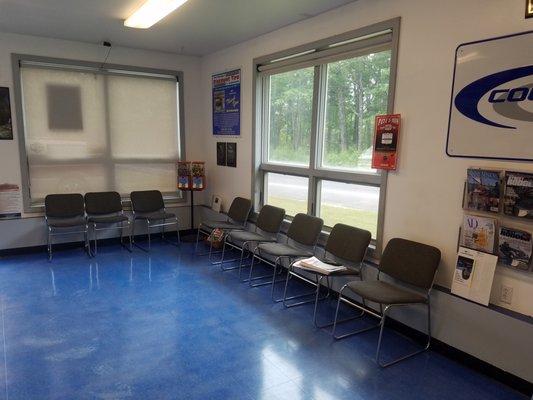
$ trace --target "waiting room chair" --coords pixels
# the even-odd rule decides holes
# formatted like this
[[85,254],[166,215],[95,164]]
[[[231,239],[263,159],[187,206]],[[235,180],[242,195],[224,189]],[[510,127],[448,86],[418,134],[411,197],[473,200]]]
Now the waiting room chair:
[[[333,322],[322,325],[319,325],[317,321],[317,311],[319,300],[320,291],[324,278],[327,283],[328,295],[331,288],[330,282],[330,278],[356,276],[362,279],[363,262],[369,245],[371,240],[371,233],[366,230],[339,223],[332,228],[327,240],[323,256],[318,258],[322,261],[330,264],[343,265],[347,269],[332,272],[326,275],[321,273],[298,268],[293,262],[290,267],[286,279],[283,300],[284,307],[291,307],[309,303],[314,301],[314,307],[313,320],[314,324],[317,328],[321,328],[333,325]],[[291,275],[300,276],[302,271],[314,275],[316,284],[316,290],[306,295],[315,295],[313,300],[307,300],[289,304],[287,300],[307,296],[305,295],[287,297],[287,290],[289,283],[289,279]]]
[[[260,243],[253,252],[248,281],[250,286],[255,287],[271,284],[271,296],[274,301],[282,301],[283,299],[274,300],[274,288],[276,283],[281,281],[276,281],[276,276],[278,272],[278,266],[283,267],[281,261],[286,260],[290,265],[295,258],[302,257],[309,257],[313,255],[320,234],[323,226],[323,219],[306,214],[300,213],[294,217],[287,233],[285,243]],[[255,283],[254,281],[270,277],[269,275],[256,277],[253,276],[254,261],[258,259],[274,267],[273,275],[270,281]],[[274,262],[273,262],[264,257],[274,257]]]
[[45,217],[47,228],[47,249],[50,262],[53,256],[52,245],[52,240],[53,236],[78,234],[84,233],[84,247],[90,257],[91,255],[88,239],[88,226],[85,216],[84,197],[80,194],[52,194],[45,197]]
[[[231,230],[225,237],[222,251],[221,268],[224,271],[232,270],[238,268],[240,279],[243,266],[244,255],[246,251],[249,255],[253,250],[251,246],[267,242],[276,242],[278,234],[281,228],[285,215],[285,210],[281,208],[268,205],[264,205],[260,211],[256,221],[254,231],[240,230]],[[241,252],[238,266],[224,268],[226,246],[242,251]]]
[[[395,238],[390,240],[383,253],[379,266],[377,280],[352,281],[343,286],[339,294],[332,333],[335,339],[340,339],[380,327],[379,336],[376,353],[376,363],[382,367],[386,367],[425,351],[429,349],[431,337],[431,328],[430,295],[441,256],[440,250],[435,247],[400,238]],[[391,361],[383,363],[380,358],[380,353],[384,328],[387,314],[391,308],[411,305],[420,304],[427,306],[427,344],[421,349]],[[342,296],[347,291],[359,296],[363,299],[379,304],[382,311],[380,315],[367,307],[355,306],[365,313],[378,317],[380,321],[377,325],[336,336],[336,331],[339,308]],[[393,283],[381,280],[382,276],[387,276],[392,279]]]
[[97,254],[97,231],[120,229],[120,241],[122,246],[124,230],[127,229],[129,240],[129,246],[128,250],[132,251],[131,223],[128,217],[124,214],[121,197],[119,193],[112,191],[110,192],[91,192],[85,194],[85,207],[87,215],[87,219],[90,227],[92,227],[94,246],[93,255]]
[[133,214],[132,233],[133,243],[142,250],[147,251],[135,242],[135,227],[137,221],[145,221],[147,229],[148,239],[148,250],[151,250],[151,229],[162,227],[162,236],[165,240],[165,226],[175,226],[177,234],[177,245],[180,245],[180,239],[178,218],[174,213],[170,213],[166,211],[162,194],[159,190],[148,190],[146,191],[135,191],[130,194],[130,198],[132,206]]
[[200,234],[203,233],[207,238],[216,229],[222,229],[225,233],[234,230],[242,230],[246,227],[246,223],[248,219],[252,206],[251,200],[240,197],[236,197],[232,202],[228,211],[226,219],[223,221],[207,220],[201,222],[198,228],[197,233],[195,249],[195,254],[202,255],[209,255],[209,260],[211,261],[213,245],[210,243],[209,253],[202,254],[198,254],[198,247]]

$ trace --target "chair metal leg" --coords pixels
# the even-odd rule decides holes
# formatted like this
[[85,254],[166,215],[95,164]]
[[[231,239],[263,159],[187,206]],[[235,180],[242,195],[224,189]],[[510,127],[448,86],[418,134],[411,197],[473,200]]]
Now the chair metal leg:
[[51,262],[52,260],[53,254],[52,245],[52,241],[51,227],[48,227],[47,242],[48,257],[48,261]]
[[176,218],[176,225],[177,241],[177,246],[180,246],[181,244],[180,232],[179,225],[179,221],[177,217]]
[[[292,270],[292,264],[289,268],[285,282],[285,285],[283,297],[281,300],[286,308],[289,308],[302,305],[308,304],[313,302],[317,303],[319,300],[323,300],[329,297],[330,294],[329,281],[328,279],[328,290],[327,295],[320,299],[318,299],[318,294],[319,296],[321,286],[322,276],[319,279],[318,274],[315,274],[315,281],[316,289],[311,292],[293,296],[287,297],[287,292],[289,280],[292,275],[296,275]],[[314,296],[314,297],[308,300],[305,300],[292,303],[288,303],[287,300],[292,300],[301,298],[305,297]]]
[[[427,341],[423,348],[410,353],[388,362],[381,362],[380,352],[381,352],[382,339],[386,316],[389,309],[396,305],[389,305],[385,307],[383,314],[377,348],[375,361],[380,367],[385,368],[417,355],[426,351],[430,348],[431,340],[431,312],[430,301],[428,296],[427,307]],[[402,306],[407,304],[400,304],[396,306]]]
[[342,335],[336,335],[336,329],[338,324],[352,320],[358,319],[364,316],[366,312],[370,312],[362,309],[361,313],[359,315],[342,320],[338,321],[338,315],[341,299],[342,301],[342,294],[347,285],[344,285],[340,290],[336,308],[332,331],[331,333],[334,339],[338,340],[361,333],[378,328],[380,324],[350,332]]
[[[94,238],[94,254],[96,257],[97,253],[97,237],[96,224],[94,223],[93,222],[92,226]],[[122,238],[121,236],[121,240],[122,242]]]
[[195,247],[194,254],[197,254],[198,252],[198,247],[200,232],[202,224],[200,223],[199,227],[197,229],[196,242]]
[[85,225],[84,236],[84,249],[87,253],[88,257],[91,258],[93,257],[90,244],[89,232],[89,228],[88,224]]
[[150,222],[147,218],[146,223],[147,221],[147,226],[148,242],[148,251],[152,250],[151,249],[151,239],[150,226]]

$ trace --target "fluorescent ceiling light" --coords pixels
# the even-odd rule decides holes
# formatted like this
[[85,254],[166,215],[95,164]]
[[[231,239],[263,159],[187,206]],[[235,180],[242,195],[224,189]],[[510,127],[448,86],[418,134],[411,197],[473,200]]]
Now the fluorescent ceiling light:
[[148,0],[127,19],[124,21],[124,25],[129,27],[146,29],[152,26],[189,0]]

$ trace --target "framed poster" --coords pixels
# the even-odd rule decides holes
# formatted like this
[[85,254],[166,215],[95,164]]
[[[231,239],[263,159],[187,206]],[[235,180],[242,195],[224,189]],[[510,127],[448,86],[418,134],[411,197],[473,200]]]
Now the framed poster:
[[0,87],[0,140],[13,140],[12,119],[11,114],[10,95],[8,87]]
[[533,160],[533,151],[531,145],[533,141],[533,58],[530,50],[533,39],[533,31],[461,44],[456,50],[454,74],[450,105],[446,153],[452,157],[461,157],[518,160]]
[[240,135],[240,119],[241,111],[240,107],[241,85],[241,70],[237,69],[230,71],[213,75],[212,78],[212,101],[213,135],[223,135],[236,136]]

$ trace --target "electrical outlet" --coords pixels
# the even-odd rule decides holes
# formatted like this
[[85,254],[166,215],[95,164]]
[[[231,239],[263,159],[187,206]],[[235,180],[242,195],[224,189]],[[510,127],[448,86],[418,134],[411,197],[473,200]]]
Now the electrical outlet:
[[507,304],[511,304],[512,303],[513,289],[511,286],[502,285],[501,288],[501,292],[500,301]]

